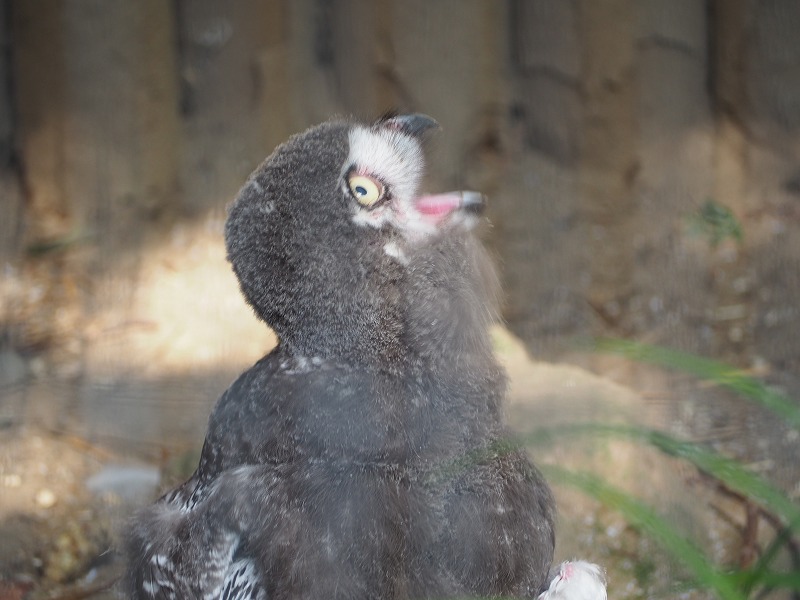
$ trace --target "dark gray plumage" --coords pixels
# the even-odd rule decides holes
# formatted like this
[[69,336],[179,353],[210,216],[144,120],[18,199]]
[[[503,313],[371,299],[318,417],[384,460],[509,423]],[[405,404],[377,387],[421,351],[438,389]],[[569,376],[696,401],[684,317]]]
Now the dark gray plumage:
[[547,484],[521,451],[502,445],[507,433],[500,417],[506,381],[492,354],[487,329],[493,317],[494,275],[480,247],[469,233],[482,200],[474,193],[419,196],[423,164],[419,138],[435,122],[421,115],[387,117],[370,126],[350,121],[327,122],[294,137],[278,148],[250,178],[231,208],[225,234],[229,257],[249,304],[279,335],[279,346],[245,373],[222,395],[211,416],[200,465],[191,479],[136,517],[129,540],[131,595],[135,598],[381,598],[445,598],[506,595],[533,598],[543,589],[554,551],[554,506]]

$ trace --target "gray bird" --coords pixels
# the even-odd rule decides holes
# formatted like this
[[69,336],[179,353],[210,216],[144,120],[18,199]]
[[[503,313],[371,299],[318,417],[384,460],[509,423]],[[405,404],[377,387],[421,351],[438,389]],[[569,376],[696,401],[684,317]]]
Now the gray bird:
[[471,234],[484,202],[474,191],[429,195],[419,192],[424,171],[422,137],[437,124],[425,115],[388,116],[371,125],[342,119],[316,126],[282,144],[251,176],[232,205],[226,227],[228,257],[251,308],[279,335],[279,345],[234,382],[218,401],[211,416],[199,466],[192,478],[134,518],[129,538],[129,589],[132,598],[335,599],[459,598],[481,596],[537,597],[545,589],[554,551],[554,505],[548,485],[523,452],[510,444],[500,413],[507,381],[493,355],[487,329],[493,319],[496,280],[485,254]]

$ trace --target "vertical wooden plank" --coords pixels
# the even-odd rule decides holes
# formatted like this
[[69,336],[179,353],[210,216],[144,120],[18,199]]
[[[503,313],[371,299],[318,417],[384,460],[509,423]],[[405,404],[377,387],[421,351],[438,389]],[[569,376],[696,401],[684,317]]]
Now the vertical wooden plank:
[[336,94],[335,71],[336,49],[334,43],[332,17],[338,2],[322,0],[292,0],[289,11],[289,29],[291,33],[288,39],[288,51],[290,63],[292,120],[301,128],[327,119],[343,112],[343,107]]
[[161,0],[140,0],[134,4],[138,9],[132,18],[136,28],[133,57],[136,67],[133,77],[135,85],[135,114],[137,135],[132,149],[141,165],[137,167],[142,178],[141,200],[148,217],[157,218],[163,214],[168,220],[183,210],[184,202],[179,186],[179,157],[181,153],[181,135],[179,115],[179,83],[176,36],[177,25],[172,3]]
[[[667,175],[664,170],[682,170],[684,182],[689,170],[709,172],[710,155],[708,138],[712,134],[711,109],[708,84],[709,74],[709,33],[706,7],[695,0],[647,0],[640,3],[641,25],[637,37],[637,62],[642,151],[651,154],[644,159],[643,169],[650,178],[672,178],[675,174]],[[693,182],[694,192],[704,196],[709,190],[701,191],[702,182]],[[690,138],[695,138],[699,143],[692,148]],[[691,162],[681,165],[681,160]]]
[[177,96],[171,4],[157,0],[136,2],[93,0],[70,3],[54,0],[14,1],[13,6],[15,104],[17,111],[19,156],[25,183],[26,205],[25,245],[31,249],[24,264],[26,284],[39,292],[20,310],[25,331],[23,345],[60,352],[59,361],[71,376],[81,373],[86,319],[102,307],[116,307],[122,316],[131,298],[142,246],[166,213],[174,212],[179,200],[176,183],[177,133]]
[[796,305],[798,261],[800,243],[786,216],[793,214],[800,195],[800,116],[800,48],[797,42],[797,33],[800,26],[800,5],[792,0],[718,0],[713,2],[714,62],[713,81],[718,121],[718,134],[716,142],[714,198],[734,212],[744,231],[744,244],[736,244],[728,240],[712,255],[712,282],[716,307],[737,306],[740,310],[738,318],[718,319],[711,324],[716,334],[716,351],[732,362],[748,365],[755,354],[771,365],[781,365],[790,370],[797,364],[796,334],[800,321],[797,311],[788,308]]
[[375,18],[373,23],[374,35],[374,75],[376,112],[381,113],[391,110],[396,110],[405,104],[409,104],[408,99],[403,100],[404,96],[398,85],[398,80],[395,65],[395,51],[392,39],[392,0],[374,0],[371,4],[373,8]]
[[191,210],[195,212],[215,207],[220,210],[234,195],[247,176],[272,149],[289,134],[292,123],[289,104],[285,46],[287,22],[286,3],[281,1],[265,2],[250,0],[223,3],[213,0],[180,0],[178,4],[180,17],[181,71],[184,82],[185,159],[182,168],[182,183]]
[[510,25],[512,29],[512,54],[518,89],[519,105],[523,110],[527,145],[551,158],[567,164],[574,164],[578,157],[581,113],[580,81],[581,69],[581,48],[578,36],[577,10],[575,1],[533,0],[517,0],[512,3],[514,16]]
[[635,231],[633,218],[637,207],[634,192],[638,169],[637,88],[635,33],[638,20],[638,3],[634,0],[609,0],[605,2],[582,0],[579,5],[579,26],[583,49],[583,127],[580,157],[580,174],[582,197],[582,210],[588,229],[588,252],[591,257],[589,301],[603,320],[613,324],[621,314],[632,289],[634,249],[632,242]]
[[494,38],[486,33],[487,9],[483,0],[442,0],[435,2],[411,0],[392,5],[392,37],[395,54],[394,62],[398,85],[407,103],[400,109],[426,112],[439,120],[446,133],[435,139],[435,151],[431,153],[431,173],[439,185],[462,185],[466,175],[464,157],[482,135],[483,115],[489,110],[505,103],[507,96],[501,86],[486,86],[487,62],[499,58],[494,52]]
[[749,189],[745,203],[745,211],[757,211],[769,206],[782,205],[787,208],[796,205],[800,196],[800,70],[800,44],[797,39],[800,28],[800,3],[790,0],[769,0],[761,2],[752,2],[748,33],[749,48],[746,56],[743,75],[746,79],[748,113],[746,127],[749,138],[757,143],[751,144],[747,167],[755,180]]
[[140,243],[147,228],[140,226],[177,207],[177,93],[171,5],[157,0],[146,0],[134,3],[119,1],[88,0],[66,4],[63,18],[65,103],[63,130],[64,191],[76,220],[94,236],[105,258],[120,250]]
[[338,101],[345,112],[368,120],[377,117],[378,113],[390,109],[391,106],[378,107],[376,79],[377,73],[378,42],[376,33],[377,11],[381,8],[377,4],[368,0],[340,0],[332,4],[335,10],[331,17],[332,34],[331,39],[334,50],[335,89]]
[[8,165],[12,153],[13,135],[13,118],[10,92],[11,78],[11,71],[10,58],[11,54],[10,13],[10,0],[0,0],[0,166]]
[[747,24],[749,20],[750,0],[727,0],[723,2],[715,1],[712,22],[713,33],[711,83],[715,111],[718,122],[718,131],[715,160],[715,198],[725,198],[726,203],[740,204],[745,188],[745,140],[740,125],[747,122],[747,101],[745,67],[747,49]]
[[[0,221],[0,261],[4,265],[20,252],[22,224],[22,199],[20,193],[18,171],[12,160],[14,149],[14,119],[11,93],[12,71],[11,61],[10,0],[1,0],[0,5],[0,213],[3,217]],[[5,278],[0,275],[0,283]]]
[[263,94],[260,103],[261,120],[264,124],[264,132],[263,145],[259,146],[259,151],[269,152],[296,131],[296,124],[293,118],[291,108],[291,85],[288,43],[289,9],[285,0],[274,0],[267,3],[268,12],[265,16],[266,21],[261,36],[263,44],[257,57],[257,75]]
[[14,2],[12,6],[12,25],[15,40],[14,59],[15,102],[17,113],[17,143],[26,189],[26,243],[36,240],[57,238],[66,235],[70,229],[68,205],[63,193],[63,179],[64,175],[63,152],[64,135],[63,130],[64,110],[63,33],[61,25],[62,3],[57,0],[40,0],[36,2]]
[[[12,101],[16,107],[16,143],[24,193],[23,229],[19,240],[20,254],[14,262],[16,292],[12,295],[4,317],[9,325],[11,342],[14,347],[30,352],[42,351],[51,345],[57,328],[53,316],[63,295],[60,290],[62,268],[51,254],[47,262],[29,255],[29,251],[39,242],[63,240],[71,229],[68,206],[63,193],[62,132],[64,94],[62,53],[61,4],[56,0],[41,0],[37,2],[12,2],[10,22],[14,40],[12,66],[14,85]],[[23,294],[24,289],[34,290],[32,294]]]
[[800,44],[797,37],[800,32],[800,3],[792,0],[770,0],[752,3],[752,51],[748,56],[746,65],[754,125],[758,128],[758,122],[766,122],[770,125],[761,133],[766,137],[784,132],[794,136],[800,131],[800,56]]
[[[694,0],[645,0],[640,3],[640,26],[637,36],[637,47],[639,143],[637,153],[641,163],[636,190],[640,202],[636,209],[636,224],[632,242],[638,257],[636,264],[636,305],[629,313],[644,322],[671,322],[662,343],[701,353],[709,351],[706,341],[689,315],[704,314],[709,303],[708,270],[702,259],[686,247],[692,243],[684,237],[686,222],[714,192],[714,138],[717,131],[711,108],[709,88],[709,40],[708,5]],[[679,281],[683,285],[680,294],[675,291]]]
[[[747,48],[746,37],[750,0],[711,0],[712,16],[710,25],[713,35],[711,47],[712,55],[711,86],[718,114],[736,110],[744,104],[745,92],[743,75],[745,68],[745,57]],[[742,117],[738,114],[737,119]]]
[[398,99],[404,96],[395,73],[390,0],[297,0],[290,3],[289,18],[291,34],[287,40],[291,78],[291,103],[294,120],[298,128],[339,116],[355,116],[369,121],[390,109],[402,107]]
[[800,71],[797,67],[800,56],[800,47],[797,42],[797,29],[800,25],[800,5],[790,0],[730,0],[730,2],[714,2],[712,26],[714,33],[713,88],[719,122],[716,174],[718,198],[727,198],[739,214],[763,210],[765,197],[774,205],[782,203],[793,204],[797,195],[797,163],[800,153],[797,140],[800,135]]

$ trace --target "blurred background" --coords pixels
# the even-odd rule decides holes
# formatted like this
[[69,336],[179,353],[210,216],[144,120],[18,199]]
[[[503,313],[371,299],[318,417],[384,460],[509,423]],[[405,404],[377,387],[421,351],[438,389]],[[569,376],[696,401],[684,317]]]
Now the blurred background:
[[[713,384],[587,350],[585,340],[597,337],[623,338],[711,357],[750,373],[790,398],[800,398],[800,9],[797,0],[13,0],[0,0],[0,477],[0,599],[15,598],[56,586],[92,586],[119,524],[133,505],[192,471],[211,405],[235,377],[271,348],[276,339],[242,301],[225,257],[222,236],[226,207],[250,172],[288,135],[336,115],[375,118],[388,110],[426,112],[443,125],[429,146],[431,188],[476,189],[490,196],[489,224],[481,233],[502,275],[505,328],[495,332],[498,350],[512,374],[510,416],[520,431],[556,422],[623,418],[676,433],[738,460],[796,501],[800,492],[800,435],[789,423]],[[696,474],[622,447],[592,451],[576,461],[610,478],[621,478],[694,532],[720,562],[739,562],[761,538],[747,529],[749,505],[706,487],[690,487]],[[617,517],[564,491],[568,507],[561,549],[620,566],[611,580],[616,597],[652,597],[658,565],[641,562],[652,547]],[[562,461],[566,450],[550,447],[537,451]]]

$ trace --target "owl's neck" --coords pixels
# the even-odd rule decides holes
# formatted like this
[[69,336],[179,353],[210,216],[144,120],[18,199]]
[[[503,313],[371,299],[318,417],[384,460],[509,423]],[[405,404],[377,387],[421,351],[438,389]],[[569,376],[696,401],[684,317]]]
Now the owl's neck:
[[442,239],[411,257],[408,272],[409,280],[406,289],[406,323],[409,349],[415,354],[438,365],[453,363],[471,357],[488,362],[493,361],[489,330],[497,315],[497,280],[491,264],[482,247],[468,234]]
[[290,306],[287,320],[277,319],[273,325],[289,351],[299,357],[333,360],[356,367],[402,373],[409,368],[442,370],[467,360],[476,364],[493,362],[488,329],[495,316],[496,278],[484,251],[472,237],[465,234],[446,237],[414,249],[403,264],[388,256],[377,257],[364,268],[346,270],[343,265],[364,265],[364,258],[346,257],[337,275],[342,281],[310,283],[304,279],[304,294],[319,296],[319,302],[309,302],[293,311]]

